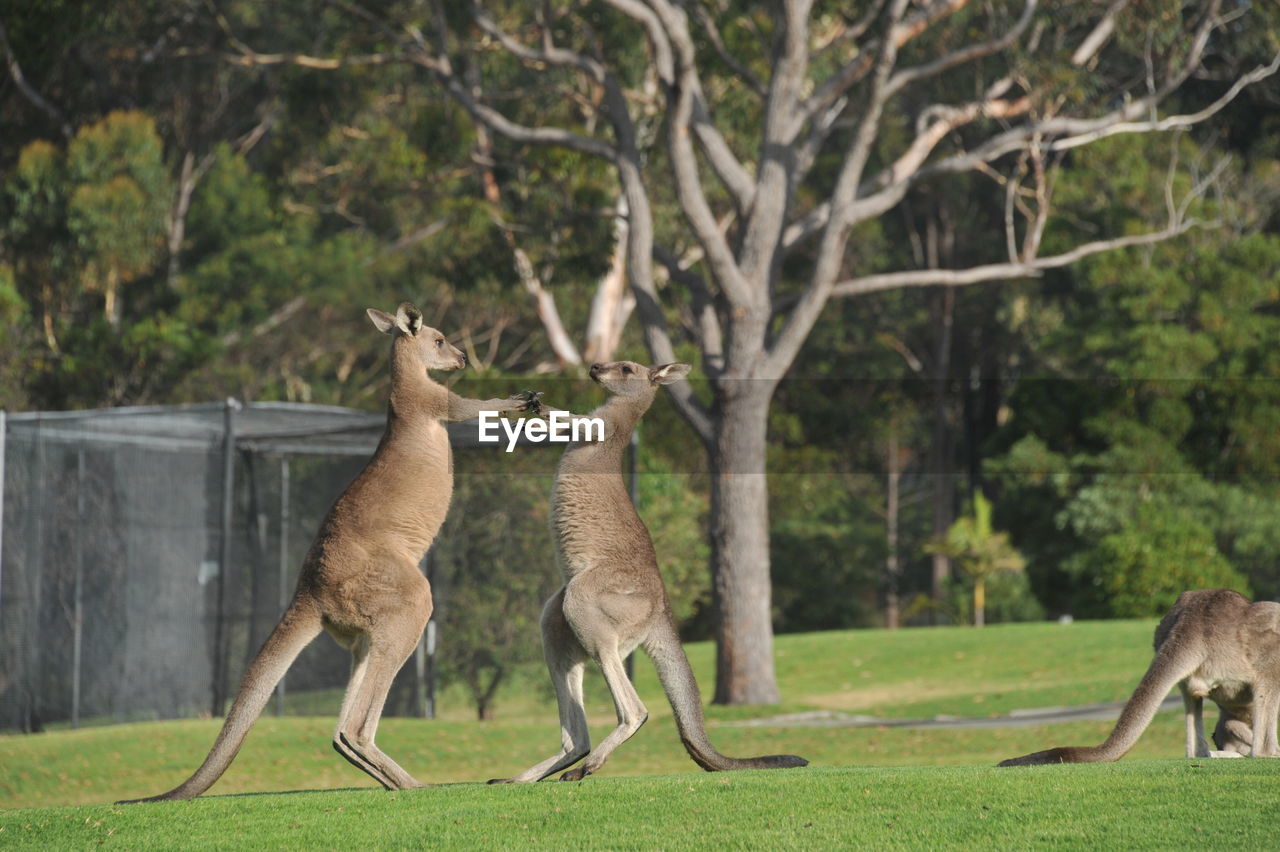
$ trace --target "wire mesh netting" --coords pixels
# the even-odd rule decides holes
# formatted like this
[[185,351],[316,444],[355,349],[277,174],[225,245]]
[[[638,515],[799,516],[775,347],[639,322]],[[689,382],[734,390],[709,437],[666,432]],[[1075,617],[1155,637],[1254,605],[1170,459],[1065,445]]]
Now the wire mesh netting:
[[[36,731],[48,726],[222,714],[244,670],[292,595],[299,566],[328,507],[370,458],[385,425],[385,416],[332,407],[280,403],[228,404],[6,415],[3,430],[3,510],[0,529],[0,730]],[[547,451],[520,476],[512,476],[514,457],[475,445],[475,429],[457,428],[453,436],[457,485],[449,519],[428,565],[437,599],[433,619],[447,637],[451,597],[465,598],[465,582],[494,582],[493,566],[522,565],[521,582],[500,581],[494,623],[519,626],[515,644],[537,648],[536,612],[555,582],[544,508],[550,480]],[[275,710],[310,708],[308,696],[324,698],[314,712],[334,712],[351,667],[349,654],[322,638],[303,651],[279,690]],[[424,713],[430,679],[425,644],[398,676],[387,713]],[[508,607],[533,614],[515,622],[501,612]]]

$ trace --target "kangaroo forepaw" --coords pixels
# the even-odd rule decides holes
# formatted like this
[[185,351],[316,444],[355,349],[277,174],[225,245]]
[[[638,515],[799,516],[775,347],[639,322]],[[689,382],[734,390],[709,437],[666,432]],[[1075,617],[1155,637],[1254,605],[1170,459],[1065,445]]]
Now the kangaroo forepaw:
[[514,783],[514,779],[508,778],[497,778],[493,779],[489,779],[486,783],[490,785],[507,784]]
[[523,390],[517,392],[511,396],[511,399],[522,404],[521,411],[526,411],[535,415],[542,414],[542,408],[540,400],[543,393],[531,390]]
[[582,781],[590,772],[583,766],[579,766],[565,772],[560,778],[561,781]]

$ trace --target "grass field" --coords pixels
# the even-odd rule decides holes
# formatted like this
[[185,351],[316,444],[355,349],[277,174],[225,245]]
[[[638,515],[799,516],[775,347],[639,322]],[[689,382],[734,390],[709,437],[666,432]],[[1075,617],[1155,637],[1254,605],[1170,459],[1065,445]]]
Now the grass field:
[[[1233,848],[1272,848],[1280,820],[1280,761],[1189,761],[1183,758],[1180,714],[1161,714],[1128,758],[1115,765],[994,770],[997,760],[1050,745],[1097,743],[1111,723],[1086,722],[993,729],[739,727],[722,723],[801,710],[826,709],[896,718],[999,715],[1012,709],[1126,699],[1149,661],[1152,621],[814,634],[778,637],[778,672],[786,703],[774,708],[708,708],[712,740],[728,755],[797,752],[814,764],[803,771],[713,774],[699,773],[680,746],[650,665],[638,665],[637,686],[651,713],[650,723],[617,751],[600,775],[580,784],[491,787],[473,782],[511,774],[550,754],[559,743],[554,707],[543,691],[518,682],[499,704],[497,719],[480,724],[458,703],[441,720],[385,719],[378,743],[420,780],[440,787],[387,794],[335,755],[328,744],[333,717],[263,717],[230,770],[206,797],[193,802],[120,808],[104,804],[117,798],[153,794],[180,782],[202,759],[219,728],[216,719],[150,723],[0,738],[0,816],[0,845],[68,849],[114,842],[126,848],[166,847],[513,846],[548,844],[619,848],[980,845],[1012,847],[1033,844],[1167,847],[1191,842]],[[612,713],[596,677],[589,676],[593,737],[610,728]],[[693,644],[688,651],[705,690],[710,685],[711,647]]]

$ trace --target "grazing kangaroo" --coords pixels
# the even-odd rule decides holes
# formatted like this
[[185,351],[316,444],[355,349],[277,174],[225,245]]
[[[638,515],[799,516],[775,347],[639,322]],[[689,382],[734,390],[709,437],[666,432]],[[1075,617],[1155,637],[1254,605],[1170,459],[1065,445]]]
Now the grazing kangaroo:
[[[568,447],[556,472],[551,499],[551,524],[558,562],[566,582],[546,603],[541,620],[544,654],[557,696],[562,736],[561,751],[513,778],[491,781],[536,782],[585,758],[582,765],[563,774],[562,780],[579,780],[600,769],[611,753],[646,722],[647,712],[625,672],[622,658],[641,645],[652,659],[671,706],[682,742],[693,760],[707,770],[796,767],[808,764],[803,758],[784,754],[736,760],[718,753],[707,738],[698,687],[680,643],[648,530],[635,510],[621,476],[621,462],[633,430],[654,399],[658,386],[680,380],[691,368],[683,363],[646,367],[629,361],[591,366],[589,376],[612,395],[588,417],[603,420],[605,428],[602,442],[579,442]],[[588,657],[600,666],[615,704],[618,726],[592,751],[583,702],[583,673]]]
[[443,422],[475,418],[481,410],[518,411],[534,404],[530,394],[483,401],[461,398],[430,378],[426,371],[464,368],[465,355],[447,342],[441,333],[423,324],[421,311],[405,301],[394,316],[372,308],[366,311],[377,329],[393,336],[390,361],[391,388],[386,429],[370,462],[329,510],[303,563],[293,600],[245,672],[241,686],[209,755],[192,776],[175,789],[143,801],[187,799],[207,791],[228,768],[275,687],[302,649],[324,629],[353,654],[353,665],[332,745],[345,758],[390,790],[423,786],[375,745],[374,737],[392,678],[417,645],[432,610],[431,592],[418,566],[446,516],[452,492],[451,448]]
[[[1277,740],[1277,719],[1280,714],[1280,603],[1252,602],[1230,590],[1201,590],[1184,592],[1158,626],[1155,635],[1155,658],[1126,705],[1115,728],[1101,746],[1054,748],[1003,761],[1000,766],[1116,761],[1126,753],[1148,726],[1162,701],[1175,684],[1180,688],[1186,710],[1186,757],[1280,757],[1280,744]],[[1204,734],[1202,711],[1205,697],[1216,702],[1222,711],[1212,738],[1218,750],[1211,750]]]

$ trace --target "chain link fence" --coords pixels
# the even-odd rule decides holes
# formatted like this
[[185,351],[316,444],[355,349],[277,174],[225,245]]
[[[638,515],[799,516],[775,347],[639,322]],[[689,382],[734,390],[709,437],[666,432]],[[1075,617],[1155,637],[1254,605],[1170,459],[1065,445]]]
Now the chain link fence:
[[[0,730],[39,731],[44,727],[223,714],[246,664],[264,641],[293,592],[299,566],[328,507],[370,458],[385,425],[385,416],[332,407],[284,403],[240,404],[230,400],[222,404],[0,415]],[[546,500],[558,452],[536,447],[509,455],[475,443],[475,425],[451,426],[457,486],[440,545],[423,565],[434,583],[436,609],[428,636],[395,681],[387,713],[433,714],[433,638],[437,628],[448,643],[450,603],[471,581],[498,584],[503,598],[494,612],[476,614],[510,628],[509,610],[533,613],[512,645],[538,648],[537,611],[557,580],[546,524]],[[348,652],[321,638],[302,653],[279,688],[274,712],[309,710],[309,696],[322,696],[313,712],[334,713],[351,666]],[[503,579],[499,569],[518,568],[519,583]]]

